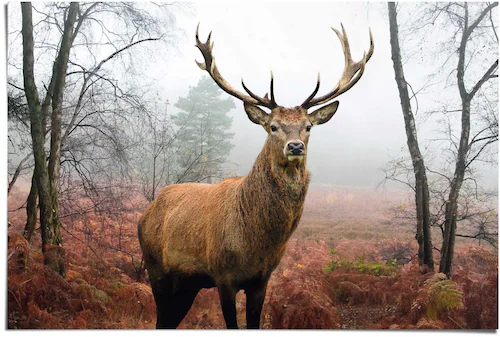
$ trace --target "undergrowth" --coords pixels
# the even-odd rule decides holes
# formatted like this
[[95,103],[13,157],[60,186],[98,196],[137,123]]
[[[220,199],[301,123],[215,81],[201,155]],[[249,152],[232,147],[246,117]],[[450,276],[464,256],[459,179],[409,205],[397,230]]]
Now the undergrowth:
[[397,260],[398,259],[392,258],[384,263],[379,261],[366,261],[364,256],[359,256],[353,261],[347,259],[343,256],[338,254],[335,249],[331,249],[329,254],[333,256],[332,261],[328,263],[325,267],[325,271],[329,273],[335,271],[339,268],[345,272],[349,272],[353,270],[357,270],[358,272],[364,274],[368,274],[376,276],[381,276],[383,275],[388,276],[396,274]]
[[412,305],[412,309],[420,306],[425,308],[427,317],[432,320],[438,320],[438,314],[443,313],[441,312],[457,309],[463,309],[463,294],[456,282],[449,280],[442,272],[434,275],[424,282],[424,286],[419,290],[417,298]]
[[[289,329],[302,328],[327,329],[496,329],[498,325],[498,260],[496,252],[473,244],[456,246],[451,280],[443,279],[443,275],[430,273],[422,275],[412,253],[417,251],[414,239],[403,240],[399,238],[382,240],[342,239],[332,236],[320,239],[321,229],[315,229],[307,239],[298,234],[289,242],[282,260],[270,279],[261,317],[261,327],[268,329]],[[99,216],[73,219],[65,226],[73,235],[63,232],[66,251],[66,278],[62,277],[44,264],[38,234],[30,245],[21,235],[26,215],[14,212],[8,217],[13,226],[9,228],[8,258],[8,329],[154,329],[156,318],[156,307],[146,273],[136,283],[136,271],[140,262],[140,251],[136,231],[140,211],[130,206],[126,214],[121,215],[119,225],[116,219]],[[216,288],[201,290],[192,307],[179,327],[186,329],[223,329],[225,325]],[[245,327],[245,295],[241,291],[237,296],[237,314],[239,327]],[[118,226],[122,237],[112,236]]]

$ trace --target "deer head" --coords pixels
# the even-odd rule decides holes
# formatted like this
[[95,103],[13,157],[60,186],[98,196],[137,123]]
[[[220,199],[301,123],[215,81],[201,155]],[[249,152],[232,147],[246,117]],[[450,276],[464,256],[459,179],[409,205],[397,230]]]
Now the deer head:
[[[373,54],[374,44],[371,30],[369,30],[370,46],[368,53],[364,53],[363,58],[357,62],[352,61],[348,39],[342,23],[342,33],[336,29],[332,28],[340,40],[345,58],[345,64],[343,74],[334,88],[327,93],[319,97],[315,97],[320,87],[320,75],[318,74],[316,87],[310,96],[299,106],[292,108],[286,108],[278,105],[275,100],[274,91],[274,79],[271,71],[270,94],[270,99],[267,93],[262,97],[255,94],[248,89],[242,79],[242,85],[247,95],[233,88],[221,75],[217,67],[212,53],[214,44],[211,40],[211,31],[205,44],[199,40],[198,30],[199,23],[196,32],[196,45],[203,55],[205,62],[196,62],[202,70],[206,70],[222,90],[244,102],[244,108],[251,121],[262,126],[268,134],[268,140],[273,151],[282,155],[275,156],[280,162],[299,161],[305,159],[310,132],[313,126],[328,122],[336,112],[339,105],[337,100],[309,113],[310,108],[327,103],[349,90],[357,83],[363,74],[366,64]],[[270,113],[264,112],[259,106],[270,109]]]

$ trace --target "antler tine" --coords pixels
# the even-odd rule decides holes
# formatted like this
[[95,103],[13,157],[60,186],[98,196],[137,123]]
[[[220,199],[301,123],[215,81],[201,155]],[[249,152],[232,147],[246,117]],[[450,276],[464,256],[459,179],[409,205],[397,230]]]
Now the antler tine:
[[341,43],[343,49],[345,60],[345,65],[349,65],[352,60],[351,52],[350,51],[350,47],[347,35],[345,31],[345,29],[342,23],[341,24],[342,33],[341,33],[336,29],[332,27],[331,28],[336,34],[338,37]]
[[260,97],[249,90],[244,83],[243,77],[241,80],[241,83],[245,91],[253,98],[257,100],[263,100],[270,103],[270,106],[265,105],[271,109],[276,107],[278,106],[276,102],[275,103],[274,88],[274,79],[272,71],[271,72],[271,77],[270,88],[271,98],[269,101],[268,95],[268,93],[265,94],[263,98]]
[[[261,98],[257,95],[250,91],[250,89],[248,89],[244,83],[243,77],[241,80],[241,83],[244,89],[250,96],[256,100],[258,100],[263,99]],[[264,96],[264,99],[267,99],[267,97],[268,96]],[[265,94],[267,95],[267,93]]]
[[[206,61],[207,59],[206,58],[204,53],[204,49],[205,45],[201,43],[201,42],[199,39],[199,27],[200,23],[198,23],[196,30],[196,36],[195,34],[196,40],[196,46],[202,53]],[[195,59],[196,64],[203,70],[207,70],[207,66],[206,62],[205,63],[199,62],[196,60]]]
[[[278,106],[275,101],[273,92],[271,92],[272,97],[271,101],[266,97],[263,98],[252,93],[244,84],[242,79],[242,86],[250,96],[247,95],[233,88],[221,75],[215,63],[215,60],[212,53],[214,43],[210,41],[212,32],[209,33],[206,43],[202,43],[199,39],[199,22],[196,29],[196,46],[201,52],[205,61],[206,62],[199,62],[195,60],[200,69],[207,71],[212,78],[222,90],[246,103],[250,104],[263,106],[272,109]],[[273,87],[272,80],[271,82],[271,91]]]
[[342,94],[347,91],[358,82],[362,75],[367,61],[366,58],[366,52],[364,52],[363,57],[361,61],[357,63],[359,66],[358,70],[359,70],[356,76],[356,77],[349,79],[351,80],[343,79],[347,82],[340,85],[338,90],[328,100],[330,100],[341,95]]
[[318,71],[317,82],[317,83],[315,88],[311,95],[308,97],[306,99],[301,105],[303,107],[307,109],[310,106],[307,106],[310,100],[314,98],[314,97],[317,93],[319,89],[320,85],[320,74]]
[[372,33],[370,26],[369,28],[370,44],[370,48],[367,54],[366,62],[368,62],[372,55],[373,55],[374,49],[374,45]]
[[338,37],[342,46],[344,54],[345,64],[343,73],[340,79],[334,89],[322,96],[315,98],[314,97],[319,87],[319,80],[315,91],[302,103],[302,107],[307,108],[325,103],[344,93],[357,83],[363,74],[366,64],[373,54],[374,48],[374,44],[371,29],[369,29],[370,43],[370,47],[368,53],[365,52],[362,59],[358,62],[354,62],[352,59],[349,43],[343,24],[341,23],[342,33],[333,27],[332,29]]
[[271,76],[270,89],[271,101],[276,107],[277,105],[275,101],[274,88],[274,78],[272,70],[271,71]]

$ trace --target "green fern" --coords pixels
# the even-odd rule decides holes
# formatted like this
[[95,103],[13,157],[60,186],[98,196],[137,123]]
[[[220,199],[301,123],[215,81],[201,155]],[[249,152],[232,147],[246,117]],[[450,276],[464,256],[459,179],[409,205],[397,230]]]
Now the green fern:
[[336,270],[338,266],[338,262],[336,261],[331,261],[330,263],[325,266],[325,268],[324,268],[327,273],[330,273]]
[[[365,261],[364,256],[359,256],[353,261],[348,260],[343,255],[338,254],[333,260],[324,267],[324,269],[327,273],[331,273],[339,268],[346,272],[350,272],[352,270],[356,270],[362,274],[368,274],[376,276],[386,276],[395,275],[397,268],[397,264],[384,264],[378,261]],[[337,253],[336,251],[332,250],[331,253],[333,255]]]
[[463,309],[463,295],[458,286],[454,281],[446,279],[446,275],[439,273],[430,278],[424,282],[424,287],[419,290],[419,294],[417,301],[426,306],[426,315],[432,320],[437,320],[439,312],[443,310],[458,309]]

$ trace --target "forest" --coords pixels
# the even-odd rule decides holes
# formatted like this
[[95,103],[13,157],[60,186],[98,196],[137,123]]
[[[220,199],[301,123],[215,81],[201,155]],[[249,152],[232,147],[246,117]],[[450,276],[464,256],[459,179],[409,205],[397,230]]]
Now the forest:
[[[138,235],[138,221],[164,187],[189,183],[219,184],[229,178],[246,176],[268,142],[258,123],[273,137],[257,104],[274,112],[276,100],[293,107],[315,90],[300,107],[309,109],[309,120],[316,118],[307,147],[307,166],[311,177],[300,220],[287,243],[281,260],[268,281],[260,322],[261,329],[498,329],[498,2],[382,3],[266,3],[264,11],[250,4],[116,2],[10,3],[7,7],[7,148],[8,220],[6,329],[155,329],[157,309]],[[218,288],[202,289],[178,329],[226,329]],[[247,328],[245,291],[236,293],[237,326]],[[340,100],[311,111],[348,90]],[[262,15],[262,25],[254,22],[255,15]],[[239,81],[250,96],[239,92]],[[337,87],[324,95],[337,82]]]

